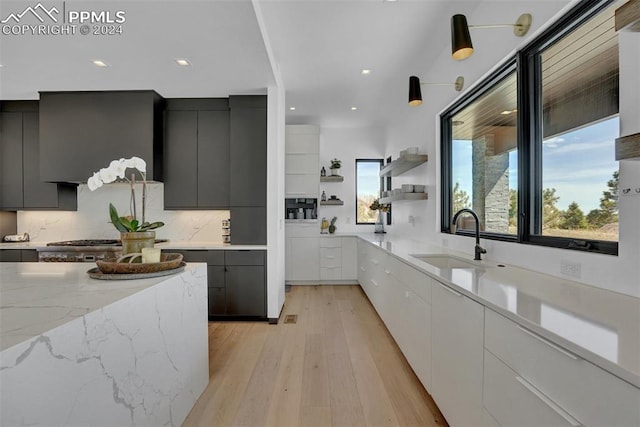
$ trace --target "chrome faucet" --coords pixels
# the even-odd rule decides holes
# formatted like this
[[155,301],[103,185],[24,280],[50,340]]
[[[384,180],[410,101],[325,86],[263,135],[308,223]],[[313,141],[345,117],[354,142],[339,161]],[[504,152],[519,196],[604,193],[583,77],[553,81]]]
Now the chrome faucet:
[[472,215],[475,221],[475,239],[476,239],[474,251],[475,253],[474,260],[481,260],[481,254],[485,254],[487,253],[486,249],[485,249],[480,246],[480,223],[479,219],[477,215],[472,209],[464,208],[455,213],[452,220],[451,231],[454,235],[456,233],[457,223],[459,216],[464,213],[468,213]]

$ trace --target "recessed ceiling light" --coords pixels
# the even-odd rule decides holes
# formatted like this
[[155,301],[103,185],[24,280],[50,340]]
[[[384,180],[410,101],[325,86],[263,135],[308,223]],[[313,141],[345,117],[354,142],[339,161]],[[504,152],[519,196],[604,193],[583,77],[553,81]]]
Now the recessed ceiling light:
[[178,65],[183,66],[189,66],[191,65],[189,61],[186,59],[176,59],[175,61]]
[[352,112],[353,111],[357,110],[357,107],[353,106],[351,108]]
[[372,70],[370,69],[362,69],[361,74],[363,75],[367,75],[371,74]]
[[100,67],[108,67],[108,64],[102,60],[97,59],[99,60],[93,60],[92,63],[97,66]]
[[291,111],[295,111],[296,109],[296,107],[290,107],[289,110]]

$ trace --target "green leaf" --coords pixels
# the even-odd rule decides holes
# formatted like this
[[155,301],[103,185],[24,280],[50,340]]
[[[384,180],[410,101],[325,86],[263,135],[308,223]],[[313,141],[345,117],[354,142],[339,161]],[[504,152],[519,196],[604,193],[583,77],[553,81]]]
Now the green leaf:
[[117,230],[121,232],[125,232],[130,231],[122,222],[115,207],[110,202],[109,208],[109,212],[111,220],[112,223]]
[[139,231],[145,231],[155,229],[161,227],[165,225],[164,222],[161,222],[160,221],[151,223],[146,222],[140,226]]
[[138,220],[135,219],[130,222],[132,231],[139,231],[139,224]]

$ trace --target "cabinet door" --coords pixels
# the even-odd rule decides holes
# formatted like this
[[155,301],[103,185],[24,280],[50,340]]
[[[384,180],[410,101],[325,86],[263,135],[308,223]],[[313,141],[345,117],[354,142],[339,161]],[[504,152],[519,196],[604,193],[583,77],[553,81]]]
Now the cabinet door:
[[432,291],[432,386],[431,393],[437,405],[451,426],[464,426],[477,425],[483,418],[482,403],[484,311],[482,306],[469,298],[435,281]]
[[266,207],[231,207],[230,211],[231,221],[231,243],[237,245],[243,244],[252,245],[266,245]]
[[356,280],[358,276],[358,258],[357,253],[356,238],[352,237],[341,237],[342,251],[341,250],[342,259],[342,280]]
[[14,112],[3,112],[0,116],[0,207],[5,210],[16,210],[23,208],[23,157],[22,134],[22,113]]
[[225,274],[225,266],[207,266],[208,296],[208,311],[209,315],[222,315],[226,314],[226,297]]
[[[267,152],[267,122],[266,97],[230,97],[230,205],[235,207],[266,206]],[[249,106],[255,100],[255,106]],[[258,104],[264,104],[264,107],[259,107]]]
[[164,183],[164,205],[166,209],[191,208],[196,208],[198,199],[198,125],[198,111],[166,111],[165,126]]
[[225,275],[226,291],[226,315],[250,316],[266,317],[266,304],[265,267],[261,266],[227,266]]
[[23,174],[24,204],[24,208],[58,208],[58,186],[54,183],[48,183],[40,181],[39,160],[39,117],[37,112],[25,112],[23,115],[23,165],[25,173]]
[[315,281],[320,280],[320,269],[319,265],[320,261],[319,237],[288,238],[287,263],[287,270],[289,274],[286,280]]
[[197,124],[198,142],[197,169],[198,173],[197,202],[199,208],[220,209],[225,209],[229,207],[229,111],[199,111]]

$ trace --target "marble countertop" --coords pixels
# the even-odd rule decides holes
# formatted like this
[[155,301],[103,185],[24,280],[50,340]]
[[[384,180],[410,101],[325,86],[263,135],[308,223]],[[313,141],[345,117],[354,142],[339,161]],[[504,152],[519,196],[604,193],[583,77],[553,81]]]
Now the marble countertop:
[[[352,234],[382,249],[389,254],[416,268],[442,283],[548,339],[554,342],[636,386],[640,388],[640,299],[630,296],[564,279],[506,264],[500,264],[492,260],[472,261],[472,255],[452,251],[442,247],[410,240],[377,235],[373,233]],[[413,256],[444,253],[462,258],[478,266],[478,268],[459,269],[438,268]]]
[[[155,246],[160,248],[167,249],[201,250],[266,250],[268,245],[241,245],[227,244],[219,242],[199,241],[174,241],[170,240],[167,242],[155,244]],[[0,250],[5,249],[28,249],[35,250],[41,248],[45,248],[48,242],[43,242],[32,241],[28,242],[0,243]]]
[[[90,263],[18,263],[5,262],[0,264],[0,352],[55,328],[162,282],[173,276],[133,280],[106,281],[91,279],[86,272],[95,265]],[[196,264],[190,263],[184,269],[188,274]]]

